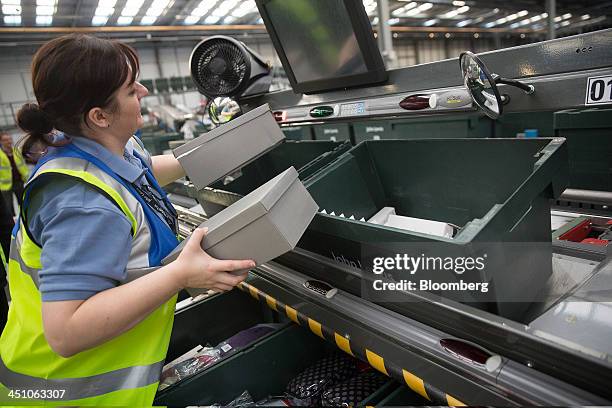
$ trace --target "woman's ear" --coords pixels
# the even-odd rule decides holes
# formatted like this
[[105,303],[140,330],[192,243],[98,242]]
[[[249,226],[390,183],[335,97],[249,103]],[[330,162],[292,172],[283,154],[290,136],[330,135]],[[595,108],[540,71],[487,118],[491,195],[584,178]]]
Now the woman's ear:
[[100,128],[106,128],[110,127],[111,123],[111,116],[109,113],[98,107],[95,107],[90,110],[87,115],[87,118],[90,124],[96,126]]

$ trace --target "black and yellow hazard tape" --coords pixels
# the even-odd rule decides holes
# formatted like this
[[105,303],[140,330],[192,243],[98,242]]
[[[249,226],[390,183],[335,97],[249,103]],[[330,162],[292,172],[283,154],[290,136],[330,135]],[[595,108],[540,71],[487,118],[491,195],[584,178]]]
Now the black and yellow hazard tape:
[[378,371],[405,384],[415,392],[428,400],[440,405],[455,406],[466,406],[466,404],[454,397],[440,390],[404,368],[396,365],[375,351],[360,346],[351,341],[348,336],[336,332],[318,321],[307,316],[247,283],[243,282],[237,286],[242,291],[249,293],[255,299],[266,304],[269,308],[280,313],[284,313],[288,318],[298,325],[309,328],[313,333],[325,340],[334,344],[343,351],[369,364]]

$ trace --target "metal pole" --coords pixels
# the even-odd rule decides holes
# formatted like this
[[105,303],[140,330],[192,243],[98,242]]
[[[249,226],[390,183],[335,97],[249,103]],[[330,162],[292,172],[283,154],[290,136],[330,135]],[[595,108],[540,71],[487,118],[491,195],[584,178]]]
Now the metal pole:
[[390,17],[389,6],[388,0],[377,0],[378,21],[378,30],[379,48],[382,44],[381,53],[388,69],[394,67],[396,60],[396,56],[393,49],[391,32],[388,21]]
[[548,39],[555,39],[556,37],[555,21],[554,20],[556,17],[556,0],[546,0],[546,5],[548,16]]

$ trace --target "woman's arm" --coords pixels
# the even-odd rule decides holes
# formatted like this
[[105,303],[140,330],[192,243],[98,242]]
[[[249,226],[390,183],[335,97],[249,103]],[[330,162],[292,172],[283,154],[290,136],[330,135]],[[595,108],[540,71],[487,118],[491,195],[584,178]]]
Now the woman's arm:
[[204,230],[196,229],[177,260],[168,265],[129,283],[100,292],[86,300],[43,302],[42,314],[45,336],[52,349],[61,356],[68,357],[99,345],[121,334],[135,326],[184,287],[209,288],[219,292],[229,290],[246,278],[246,274],[236,276],[226,271],[248,270],[256,265],[251,261],[240,261],[220,260],[210,257],[201,249],[200,244],[205,234]]
[[164,186],[186,175],[178,160],[173,155],[169,154],[167,155],[162,155],[152,156],[152,166],[154,175],[161,187]]

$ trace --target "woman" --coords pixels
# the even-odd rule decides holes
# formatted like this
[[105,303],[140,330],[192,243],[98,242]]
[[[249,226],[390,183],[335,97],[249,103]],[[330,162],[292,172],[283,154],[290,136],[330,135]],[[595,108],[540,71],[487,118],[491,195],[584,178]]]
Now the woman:
[[209,288],[218,291],[230,290],[245,278],[245,274],[234,276],[230,271],[246,270],[255,266],[252,261],[224,261],[211,258],[199,248],[206,231],[197,229],[176,262],[154,269],[177,244],[175,212],[159,186],[183,176],[183,170],[172,156],[150,157],[131,136],[144,123],[140,113],[140,100],[148,91],[136,81],[139,65],[135,50],[124,44],[82,35],[70,35],[55,39],[43,45],[34,56],[32,64],[33,88],[38,104],[25,104],[18,114],[18,123],[28,134],[23,146],[23,155],[31,158],[41,154],[40,146],[47,147],[25,187],[23,211],[13,233],[9,265],[9,284],[12,298],[7,325],[0,339],[0,381],[5,394],[0,403],[24,398],[45,399],[61,405],[151,405],[168,346],[177,292],[186,287]]

